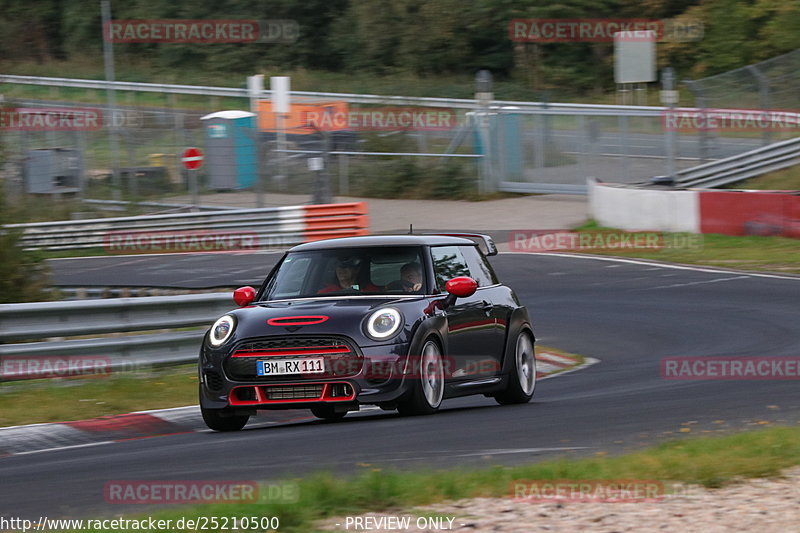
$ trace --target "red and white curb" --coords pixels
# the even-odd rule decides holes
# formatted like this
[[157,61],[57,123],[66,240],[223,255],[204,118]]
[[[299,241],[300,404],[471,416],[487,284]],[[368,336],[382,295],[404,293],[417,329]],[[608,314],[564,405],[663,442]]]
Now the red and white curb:
[[545,348],[536,351],[537,380],[541,380],[559,376],[586,368],[599,362],[597,359],[586,357],[581,358],[573,355],[555,353]]
[[[143,411],[78,421],[26,425],[0,428],[0,458],[17,455],[23,455],[81,447],[92,446],[160,436],[209,431],[202,420],[199,405]],[[537,364],[537,380],[555,377],[587,367],[598,361],[587,357],[583,361],[569,356],[542,350],[536,354]],[[287,410],[283,411],[263,411],[247,425],[248,429],[316,419],[308,410]],[[376,407],[364,406],[361,411],[380,410]]]

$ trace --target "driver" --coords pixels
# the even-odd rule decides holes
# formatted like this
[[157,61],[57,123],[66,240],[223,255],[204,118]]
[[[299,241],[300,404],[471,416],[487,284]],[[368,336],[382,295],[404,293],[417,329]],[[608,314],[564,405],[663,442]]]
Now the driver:
[[343,257],[337,259],[335,273],[336,277],[336,281],[324,287],[318,291],[318,294],[323,294],[349,290],[373,292],[378,292],[380,288],[368,282],[362,289],[358,283],[358,276],[360,269],[362,260],[358,257]]

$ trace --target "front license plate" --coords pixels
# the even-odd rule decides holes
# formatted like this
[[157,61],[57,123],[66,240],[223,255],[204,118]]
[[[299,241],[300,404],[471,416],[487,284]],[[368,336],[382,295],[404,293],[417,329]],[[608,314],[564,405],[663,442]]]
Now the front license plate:
[[308,374],[323,373],[325,369],[323,358],[305,358],[301,359],[277,359],[257,362],[257,376],[263,376],[301,374]]

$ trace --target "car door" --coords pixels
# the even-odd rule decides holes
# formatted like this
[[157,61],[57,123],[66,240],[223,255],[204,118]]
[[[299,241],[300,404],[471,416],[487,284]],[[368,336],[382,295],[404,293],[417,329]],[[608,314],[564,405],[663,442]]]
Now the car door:
[[[448,347],[445,356],[445,367],[450,378],[469,380],[492,374],[493,366],[497,359],[496,322],[493,316],[491,302],[486,300],[485,294],[479,289],[474,295],[464,298],[459,298],[445,310],[448,322]],[[430,248],[438,292],[445,293],[445,283],[454,277],[463,276],[473,277],[464,252],[467,247],[457,246],[436,246]]]
[[483,303],[485,311],[493,321],[493,330],[491,340],[492,345],[489,353],[492,357],[493,361],[484,363],[484,369],[491,370],[493,374],[499,372],[504,354],[504,348],[507,323],[513,309],[508,296],[508,288],[501,285],[494,271],[485,256],[475,247],[469,246],[462,250],[473,279],[478,283],[477,295]]

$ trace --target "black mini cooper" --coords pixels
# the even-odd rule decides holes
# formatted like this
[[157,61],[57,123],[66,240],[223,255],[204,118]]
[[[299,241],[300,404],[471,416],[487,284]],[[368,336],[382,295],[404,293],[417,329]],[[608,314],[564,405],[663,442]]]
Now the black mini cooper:
[[365,403],[406,414],[428,414],[437,411],[443,399],[475,394],[493,397],[501,404],[526,403],[533,397],[536,379],[535,341],[527,311],[512,290],[500,282],[486,257],[498,253],[492,240],[484,235],[390,235],[333,239],[303,244],[290,249],[277,263],[258,290],[246,286],[234,291],[234,301],[241,307],[219,318],[205,336],[199,358],[200,400],[203,419],[211,429],[222,431],[240,430],[258,409],[286,409],[309,408],[316,417],[336,421]]

